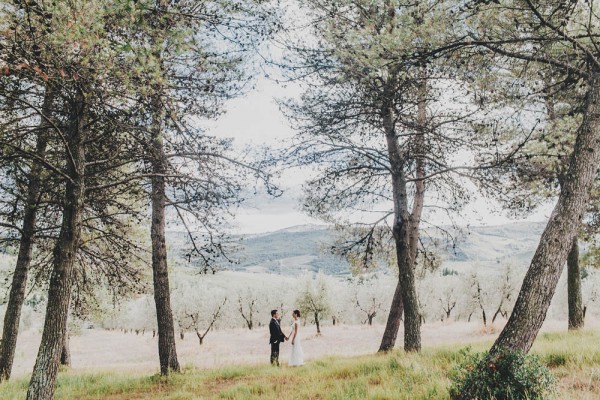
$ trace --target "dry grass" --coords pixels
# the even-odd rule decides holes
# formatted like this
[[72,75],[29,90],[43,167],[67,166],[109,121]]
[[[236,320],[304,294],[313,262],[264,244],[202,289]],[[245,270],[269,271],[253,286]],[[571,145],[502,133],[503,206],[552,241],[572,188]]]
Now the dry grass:
[[[426,348],[421,354],[407,355],[400,351],[387,354],[352,357],[322,357],[311,361],[301,368],[260,366],[240,366],[203,370],[188,367],[180,374],[175,374],[167,378],[156,376],[116,373],[83,374],[75,371],[64,371],[59,376],[56,399],[102,399],[289,399],[448,399],[449,372],[459,360],[459,346]],[[556,399],[597,399],[600,392],[600,333],[592,330],[576,333],[542,333],[533,349],[557,376],[558,384]],[[26,389],[27,379],[20,379],[0,386],[1,399],[23,399]],[[490,345],[489,341],[473,345],[475,350],[484,350]]]
[[[157,371],[157,338],[152,336],[152,332],[137,335],[133,333],[125,334],[119,331],[108,331],[100,329],[83,329],[78,335],[72,336],[70,344],[74,367],[81,372],[95,373],[105,371],[144,374],[150,375]],[[180,363],[202,369],[227,367],[233,365],[262,365],[269,360],[269,334],[266,325],[250,331],[246,329],[232,329],[209,333],[204,344],[200,347],[194,333],[188,333],[183,341],[177,338],[177,352]],[[322,335],[316,336],[315,326],[307,325],[301,331],[305,355],[305,359],[309,360],[331,355],[354,356],[373,354],[377,351],[384,329],[383,325],[365,326],[348,325],[324,326]],[[422,332],[423,342],[429,346],[472,343],[479,341],[492,339],[492,337],[481,332],[479,323],[452,322],[448,323],[433,322],[423,326]],[[27,375],[33,368],[40,341],[40,328],[27,331],[20,335],[17,345],[13,376],[17,378]],[[288,360],[291,348],[287,343],[282,348],[281,360]]]

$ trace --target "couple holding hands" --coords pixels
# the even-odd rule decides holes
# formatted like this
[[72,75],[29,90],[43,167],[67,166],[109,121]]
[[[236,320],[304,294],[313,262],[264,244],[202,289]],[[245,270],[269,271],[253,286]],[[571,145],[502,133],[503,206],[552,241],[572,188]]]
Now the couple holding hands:
[[292,330],[288,336],[285,335],[282,330],[280,324],[281,319],[277,310],[271,310],[271,316],[272,318],[269,326],[270,334],[271,355],[270,360],[271,364],[279,366],[279,344],[291,339],[292,349],[289,361],[289,366],[299,366],[304,364],[303,353],[298,333],[299,329],[300,310],[294,310],[292,314],[293,320],[294,320],[291,327]]

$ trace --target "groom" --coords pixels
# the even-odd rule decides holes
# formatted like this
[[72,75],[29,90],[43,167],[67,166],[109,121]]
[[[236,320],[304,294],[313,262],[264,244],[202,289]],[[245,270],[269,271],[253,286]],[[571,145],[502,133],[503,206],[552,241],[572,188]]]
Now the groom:
[[275,365],[279,366],[279,347],[280,343],[288,339],[283,333],[280,326],[279,319],[279,315],[278,310],[272,310],[271,313],[272,318],[269,326],[270,334],[270,338],[271,352],[270,361],[272,365],[277,364]]

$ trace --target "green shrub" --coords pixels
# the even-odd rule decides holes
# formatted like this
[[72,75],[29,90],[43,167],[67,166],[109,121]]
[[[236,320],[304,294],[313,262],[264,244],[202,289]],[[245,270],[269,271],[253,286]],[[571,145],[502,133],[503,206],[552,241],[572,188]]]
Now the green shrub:
[[546,366],[534,355],[527,355],[520,351],[502,350],[490,360],[487,353],[472,353],[468,348],[461,351],[464,357],[463,361],[452,371],[451,376],[453,383],[450,389],[450,396],[456,400],[463,389],[468,388],[471,398],[478,399],[513,400],[519,400],[523,399],[534,400],[543,399],[554,390],[555,383],[554,378]]

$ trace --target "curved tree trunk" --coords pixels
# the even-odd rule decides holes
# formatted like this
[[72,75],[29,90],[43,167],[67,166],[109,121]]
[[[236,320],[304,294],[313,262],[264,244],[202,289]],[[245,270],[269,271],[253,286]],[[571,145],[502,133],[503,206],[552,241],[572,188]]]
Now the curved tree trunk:
[[582,302],[581,281],[581,276],[579,260],[579,249],[577,236],[575,237],[570,251],[567,260],[568,288],[568,330],[576,330],[584,327],[584,314]]
[[[595,73],[590,83],[583,123],[579,129],[564,185],[561,190],[559,198],[541,238],[525,278],[512,313],[506,325],[490,351],[489,358],[495,357],[500,349],[529,351],[543,323],[557,284],[578,231],[581,220],[586,209],[590,193],[600,165],[600,74]],[[471,387],[465,387],[459,397],[461,399],[471,399]],[[479,368],[486,368],[484,363]]]
[[87,106],[83,94],[79,92],[71,128],[67,135],[68,152],[66,152],[67,166],[67,174],[71,179],[66,183],[62,223],[60,233],[54,249],[53,269],[50,280],[45,320],[41,342],[27,393],[27,400],[48,400],[53,398],[59,359],[63,348],[63,337],[66,331],[68,313],[71,294],[74,265],[77,248],[81,232],[81,222],[84,205],[85,187],[85,143],[86,137],[84,129],[87,118]]
[[588,96],[585,117],[577,137],[565,183],[561,191],[559,198],[544,232],[525,278],[514,308],[507,324],[492,348],[492,352],[501,347],[512,349],[529,350],[544,320],[559,278],[570,251],[588,202],[590,193],[600,162],[600,76],[596,76]]
[[[10,378],[16,346],[22,307],[25,297],[27,280],[33,247],[37,213],[41,188],[40,176],[42,169],[41,165],[33,161],[28,178],[28,185],[18,254],[12,280],[10,293],[4,319],[2,338],[0,345],[0,381]],[[52,93],[47,89],[42,108],[42,114],[36,146],[36,157],[44,159],[47,145],[49,124],[47,118],[50,118],[52,101]]]

